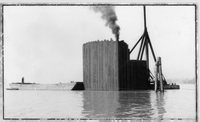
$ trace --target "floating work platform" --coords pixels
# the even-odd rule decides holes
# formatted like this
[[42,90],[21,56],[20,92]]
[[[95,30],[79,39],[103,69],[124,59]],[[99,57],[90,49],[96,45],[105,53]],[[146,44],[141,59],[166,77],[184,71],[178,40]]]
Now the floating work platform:
[[17,82],[19,83],[13,83],[9,84],[10,86],[10,88],[5,88],[8,90],[53,90],[58,91],[58,90],[62,91],[67,90],[84,90],[84,87],[83,82],[79,82],[63,83],[51,84],[47,84],[31,83],[23,83]]
[[71,81],[71,83],[60,83],[62,82],[55,84],[42,84],[36,83],[24,82],[24,78],[23,76],[21,82],[10,83],[9,86],[11,87],[6,89],[9,90],[83,90],[85,89],[83,83],[84,82],[77,82]]
[[[168,85],[163,85],[165,91],[166,90],[173,90],[178,89],[176,90],[180,89],[180,85],[174,85],[166,84]],[[152,84],[149,89],[152,90],[154,90],[155,85],[153,84]]]
[[178,85],[172,85],[166,84],[168,85],[164,85],[164,89],[180,89],[180,86]]

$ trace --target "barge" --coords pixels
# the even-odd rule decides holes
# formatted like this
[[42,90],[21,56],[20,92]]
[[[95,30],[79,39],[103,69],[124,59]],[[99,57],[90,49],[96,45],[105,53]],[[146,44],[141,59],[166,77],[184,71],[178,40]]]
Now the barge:
[[22,79],[22,82],[10,83],[9,86],[11,87],[6,89],[9,90],[62,90],[60,91],[69,90],[84,90],[83,82],[76,82],[64,83],[48,84],[32,83],[26,82],[25,84],[24,80],[24,76]]

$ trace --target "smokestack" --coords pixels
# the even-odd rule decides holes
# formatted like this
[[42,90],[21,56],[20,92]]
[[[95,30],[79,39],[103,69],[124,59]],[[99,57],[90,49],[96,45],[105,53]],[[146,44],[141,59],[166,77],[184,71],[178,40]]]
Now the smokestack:
[[107,26],[111,29],[113,34],[115,35],[116,41],[119,41],[119,31],[120,29],[119,25],[116,24],[117,19],[118,21],[114,8],[114,6],[95,6],[91,8],[96,12],[100,12],[102,15],[102,17],[101,15],[102,19],[106,20],[106,26]]
[[22,77],[22,84],[24,84],[24,77]]

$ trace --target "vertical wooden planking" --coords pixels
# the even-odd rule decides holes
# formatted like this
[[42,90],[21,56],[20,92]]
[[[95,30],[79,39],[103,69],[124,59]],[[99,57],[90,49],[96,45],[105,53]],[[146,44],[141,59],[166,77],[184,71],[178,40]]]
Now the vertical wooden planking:
[[87,76],[86,81],[83,81],[87,83],[87,90],[89,90],[89,79],[90,81],[89,76],[90,78],[89,71],[90,70],[89,67],[90,69],[89,62],[89,43],[86,43],[86,46],[85,46],[87,54],[86,52],[86,71],[87,75],[85,76]]
[[106,54],[107,64],[107,79],[106,86],[106,90],[111,90],[110,85],[110,79],[109,81],[110,77],[110,66],[109,53],[110,55],[109,48],[110,48],[109,45],[109,41],[108,39],[106,46],[106,52],[107,56]]
[[113,80],[112,78],[114,85],[114,91],[116,89],[117,81],[115,79],[116,76],[117,78],[116,73],[116,43],[118,43],[113,41],[113,50],[112,48],[113,54],[113,60],[112,61],[114,62],[113,67]]
[[110,56],[109,54],[110,64],[111,62],[110,69],[110,88],[112,86],[113,87],[112,90],[114,90],[114,84],[115,84],[113,80],[112,80],[114,76],[113,73],[114,72],[113,69],[114,62],[113,61],[113,51],[114,45],[113,47],[113,42],[114,41],[110,40],[110,47],[112,48],[109,48]]
[[89,53],[88,48],[88,44],[86,43],[84,47],[85,47],[86,54],[85,55],[85,74],[87,74],[83,77],[85,77],[85,81],[84,82],[86,90],[90,89],[89,88],[89,68],[88,70],[89,66],[88,63],[89,65],[88,59],[88,55]]
[[97,88],[99,91],[99,42],[97,40],[96,45],[96,51],[97,49],[96,55],[96,59],[97,57],[96,62],[96,66],[97,80]]
[[106,44],[105,42],[105,50],[106,48],[105,53],[106,54],[105,57],[106,61],[105,65],[106,71],[105,69],[106,75],[105,73],[106,78],[106,82],[104,82],[104,87],[105,89],[103,90],[108,90],[109,89],[107,84],[109,84],[108,75],[108,67],[109,63],[108,60],[109,62],[108,55],[108,42],[109,41],[105,40]]
[[118,53],[119,49],[118,48],[119,42],[116,42],[115,45],[115,50],[114,48],[115,52],[115,59],[114,57],[115,61],[115,90],[119,90],[119,59],[118,58],[119,54]]
[[119,57],[118,59],[119,55],[119,51],[118,53],[119,49],[118,48],[119,42],[116,42],[115,45],[115,58],[116,64],[115,62],[116,67],[115,65],[116,70],[115,68],[116,73],[115,76],[116,76],[115,79],[116,81],[115,82],[116,86],[115,84],[115,90],[119,90]]
[[92,44],[92,58],[91,56],[92,62],[92,81],[91,81],[93,85],[92,84],[92,88],[95,90],[96,89],[95,82],[95,42],[90,44]]
[[125,73],[126,71],[125,75],[126,73],[125,77],[125,81],[126,81],[125,83],[126,87],[125,85],[126,89],[128,85],[127,84],[128,79],[127,75],[128,71],[127,73],[128,68],[127,70],[128,66],[128,59],[129,61],[128,56],[128,45],[126,45],[125,52],[126,55],[125,60],[125,66],[126,64]]
[[98,78],[97,73],[97,41],[95,41],[94,44],[94,57],[93,55],[94,59],[94,76],[95,90],[99,89],[98,88],[97,81],[97,76]]
[[131,77],[132,73],[131,66],[131,61],[129,61],[129,75],[130,81],[129,79],[130,89],[132,86],[132,75]]
[[91,64],[92,68],[92,72],[91,70],[92,76],[91,74],[92,80],[91,78],[92,88],[94,90],[96,88],[95,85],[94,75],[95,77],[94,69],[95,71],[94,62],[94,51],[95,53],[94,47],[94,43],[95,42],[91,43],[91,50],[92,48],[91,52],[92,52],[91,58],[92,64],[91,62],[92,66]]
[[105,78],[104,85],[104,90],[107,90],[108,78],[107,80],[108,76],[107,68],[108,70],[107,65],[108,61],[107,56],[107,52],[108,54],[107,49],[107,45],[108,45],[106,40],[104,40],[105,44],[104,43],[105,49],[105,58],[104,56],[105,60],[105,65],[104,63],[105,67],[105,71],[104,69],[105,73],[105,76],[104,74]]
[[86,69],[85,67],[86,72],[85,70],[86,75],[85,78],[86,76],[84,83],[85,84],[86,82],[86,90],[90,89],[89,88],[89,64],[88,55],[89,57],[88,43],[86,43],[85,47],[86,53],[85,57],[85,61]]
[[101,42],[102,48],[101,47],[102,51],[102,76],[101,89],[103,89],[103,85],[105,81],[105,77],[104,72],[105,74],[104,69],[105,71],[105,65],[104,67],[105,63],[105,57],[104,59],[105,54],[105,50],[104,41]]
[[113,86],[113,90],[115,87],[114,83],[115,85],[115,83],[113,79],[114,77],[114,63],[116,62],[113,61],[114,57],[114,49],[113,51],[114,47],[114,44],[112,40],[111,39],[110,46],[111,44],[112,48],[110,48],[110,54],[111,52],[110,59],[111,63],[112,61],[111,70],[111,75],[110,79],[111,85]]
[[102,54],[103,62],[102,66],[103,68],[103,80],[101,84],[101,88],[103,91],[104,86],[104,82],[106,82],[106,80],[105,76],[106,78],[105,73],[105,64],[106,60],[105,55],[105,41],[103,39],[102,44],[102,49],[103,51],[102,52],[103,56]]
[[122,78],[122,74],[121,76],[122,72],[121,66],[122,62],[121,64],[122,55],[122,51],[120,50],[122,50],[121,46],[121,42],[119,42],[118,45],[118,61],[119,73],[118,71],[119,75],[119,85],[120,89],[124,88],[122,86],[122,79],[121,81]]
[[121,72],[122,76],[121,80],[122,84],[121,82],[122,85],[123,90],[124,88],[124,55],[125,57],[124,52],[124,46],[122,42],[121,45],[121,58],[120,56],[121,62]]
[[92,78],[93,87],[92,88],[96,90],[96,86],[95,75],[95,40],[92,44],[92,66],[93,66],[92,70],[92,74],[93,80]]
[[82,46],[83,52],[83,81],[86,81],[86,68],[85,70],[86,66],[86,64],[85,60],[86,62],[85,55],[86,55],[85,48],[86,44],[83,44],[83,48]]
[[95,41],[94,44],[94,68],[95,66],[94,70],[95,68],[94,72],[95,74],[94,75],[95,89],[98,89],[97,80],[98,76],[97,71],[97,62],[98,64],[97,59],[97,41]]
[[112,88],[110,79],[111,75],[111,69],[110,68],[112,64],[110,60],[110,54],[111,56],[110,52],[110,48],[113,48],[111,47],[110,46],[110,42],[108,39],[107,50],[107,54],[108,64],[107,68],[109,69],[107,69],[108,73],[107,75],[108,77],[107,81],[108,80],[107,86],[107,90],[111,90],[114,88]]
[[111,74],[112,70],[111,72],[111,66],[112,64],[111,59],[110,59],[112,54],[110,50],[112,47],[111,43],[112,42],[108,41],[108,46],[107,44],[108,48],[108,52],[107,50],[108,54],[108,68],[107,66],[108,70],[108,81],[107,88],[108,86],[107,90],[113,90],[113,88],[111,78],[112,77]]
[[104,59],[105,61],[104,56],[104,44],[102,40],[101,43],[101,80],[100,87],[102,90],[103,86],[103,82],[105,82],[104,79]]
[[118,42],[112,42],[114,43],[113,46],[113,54],[114,52],[113,56],[114,55],[113,59],[114,65],[114,80],[113,78],[114,82],[114,90],[118,90],[119,89],[118,84],[119,84],[118,75],[119,77],[118,72]]
[[106,48],[105,47],[106,51],[106,56],[105,54],[106,58],[105,56],[106,60],[106,81],[104,85],[105,85],[106,90],[109,89],[109,85],[108,87],[109,82],[108,77],[109,79],[108,74],[109,73],[108,70],[109,63],[108,54],[108,47],[109,41],[108,43],[106,39],[106,46],[105,44]]
[[98,43],[98,49],[99,55],[98,59],[99,57],[98,61],[99,59],[98,63],[99,62],[98,66],[99,72],[98,87],[100,91],[101,86],[100,88],[100,85],[102,81],[102,70],[101,72],[102,68],[102,65],[101,67],[102,62],[101,58],[102,60],[101,55],[102,57],[101,48],[101,42]]
[[[119,42],[106,40],[102,41],[90,42],[83,45],[83,72],[84,82],[86,90],[119,90],[119,75],[120,71],[123,75],[121,76],[123,88],[128,87],[128,83],[126,80],[130,78],[126,78],[130,75],[128,74],[127,74],[129,69],[126,68],[128,67],[127,60],[127,45],[123,42],[121,47],[121,51],[118,50],[120,50],[120,46]],[[120,69],[119,67],[119,63],[121,63],[122,67]]]
[[88,79],[89,89],[91,89],[91,61],[90,56],[91,58],[91,48],[90,50],[91,46],[90,45],[92,44],[88,43],[88,77],[89,75]]
[[124,88],[126,88],[126,56],[127,58],[126,53],[126,45],[124,45],[124,50],[123,48],[124,54],[124,62],[123,60],[124,64],[124,69],[123,67],[124,71],[124,82],[123,80],[124,84]]
[[89,50],[89,88],[92,89],[92,84],[91,79],[92,81],[92,76],[91,71],[92,73],[91,67],[92,69],[91,62],[92,64],[91,56],[92,52],[91,51],[91,43],[89,43],[89,48],[88,46]]
[[85,72],[85,52],[84,48],[85,50],[84,46],[85,48],[85,44],[83,44],[82,49],[82,53],[83,65],[83,81],[85,81],[85,75],[86,77]]
[[115,66],[114,62],[115,64],[114,59],[114,42],[112,40],[111,43],[112,47],[110,51],[112,52],[111,59],[112,64],[111,67],[112,72],[111,73],[111,77],[112,75],[111,80],[113,88],[114,91],[115,89],[115,84],[116,86],[114,79],[115,75],[114,74],[114,64]]
[[108,88],[107,83],[108,85],[109,80],[108,82],[108,47],[107,49],[108,45],[108,44],[106,40],[105,41],[105,46],[104,44],[105,48],[105,77],[104,86],[104,90],[107,90]]
[[129,75],[129,60],[127,63],[127,89],[129,89],[129,85],[128,85],[130,80]]
[[99,86],[99,90],[102,90],[103,76],[103,60],[104,60],[102,56],[103,56],[103,45],[101,44],[103,44],[101,40],[100,43],[100,59],[99,64],[100,62],[100,68],[99,69],[100,73]]
[[84,44],[83,49],[84,47],[84,53],[86,54],[83,54],[83,58],[84,66],[83,65],[84,69],[83,73],[84,71],[83,77],[84,79],[83,80],[86,91],[88,86],[87,83],[87,56],[86,58],[87,54],[87,49],[86,51],[87,44]]
[[92,61],[91,66],[91,74],[92,72],[91,79],[92,89],[94,90],[95,89],[94,80],[94,43],[91,43],[91,63]]
[[124,82],[125,78],[124,73],[126,72],[124,70],[125,66],[125,62],[124,61],[125,57],[124,46],[122,42],[122,60],[121,58],[122,64],[122,85],[124,90],[125,86]]
[[110,57],[110,63],[111,61],[112,65],[110,65],[111,74],[109,75],[111,75],[110,80],[111,86],[113,86],[113,91],[115,86],[114,84],[116,83],[113,81],[114,73],[114,69],[113,68],[114,64],[113,60],[114,56],[113,58],[114,54],[113,49],[114,47],[112,39],[110,42],[110,46],[113,48],[110,48],[110,54],[111,52]]
[[86,52],[85,57],[85,81],[82,82],[86,83],[86,89],[90,88],[89,87],[89,83],[88,85],[89,81],[89,72],[88,67],[89,69],[88,63],[89,65],[88,58],[88,44],[85,44],[85,54]]
[[85,61],[86,59],[85,63],[86,61],[86,81],[83,82],[86,82],[87,86],[86,84],[88,90],[89,88],[89,56],[88,58],[89,55],[88,44],[85,45],[86,50],[86,54],[85,59],[86,57]]
[[112,50],[113,54],[112,62],[114,63],[113,66],[113,80],[112,78],[114,90],[116,90],[117,83],[116,85],[117,81],[116,80],[116,66],[117,68],[116,63],[116,44],[119,42],[114,42],[113,40],[112,44],[113,46]]
[[103,80],[102,81],[103,75],[102,73],[103,73],[102,69],[103,71],[102,63],[103,65],[102,51],[102,43],[100,40],[99,45],[99,89],[101,89],[101,84]]
[[96,60],[97,64],[96,62],[97,67],[96,72],[97,70],[97,90],[99,90],[99,42],[98,40],[96,44],[97,54],[97,62]]
[[103,75],[102,79],[101,88],[103,91],[104,83],[105,81],[106,83],[105,79],[106,81],[105,76],[105,59],[106,61],[105,56],[105,44],[103,40],[102,42],[102,60],[103,58],[102,67],[102,77]]
[[133,65],[132,60],[130,63],[130,67],[131,73],[130,71],[131,75],[130,73],[131,77],[131,88],[134,88],[135,82],[134,78]]

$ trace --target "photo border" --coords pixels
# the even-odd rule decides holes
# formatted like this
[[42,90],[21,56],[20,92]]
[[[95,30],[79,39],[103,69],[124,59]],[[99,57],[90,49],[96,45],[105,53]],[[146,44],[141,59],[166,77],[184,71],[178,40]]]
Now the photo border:
[[[197,59],[198,55],[197,46],[198,45],[197,40],[197,4],[193,3],[185,4],[184,2],[183,4],[177,3],[159,3],[139,4],[135,4],[129,3],[131,4],[125,3],[126,4],[120,3],[97,3],[91,4],[85,3],[87,4],[79,3],[57,3],[59,4],[53,3],[26,3],[12,4],[14,3],[9,4],[3,3],[4,4],[0,4],[0,32],[0,45],[1,47],[0,52],[1,50],[0,57],[1,57],[0,60],[1,66],[0,64],[1,69],[0,76],[1,76],[0,83],[0,99],[2,99],[0,105],[2,105],[2,114],[3,120],[112,120],[114,119],[102,119],[78,118],[5,118],[4,97],[4,89],[5,91],[4,84],[4,6],[106,6],[104,5],[109,6],[194,6],[195,8],[195,82],[196,84],[195,89],[196,97],[195,95],[196,101],[196,116],[195,120],[198,120],[198,77],[197,71],[198,69]],[[160,120],[191,120],[190,118],[186,119],[178,118],[165,118]],[[116,119],[113,120],[137,120],[139,119],[127,119],[119,118],[121,119],[116,118]],[[157,118],[150,118],[151,121],[152,120],[157,120]],[[149,119],[141,119],[144,120],[149,120]]]

